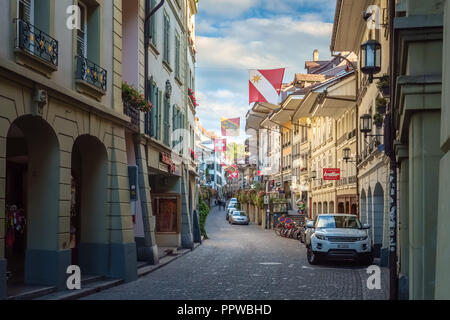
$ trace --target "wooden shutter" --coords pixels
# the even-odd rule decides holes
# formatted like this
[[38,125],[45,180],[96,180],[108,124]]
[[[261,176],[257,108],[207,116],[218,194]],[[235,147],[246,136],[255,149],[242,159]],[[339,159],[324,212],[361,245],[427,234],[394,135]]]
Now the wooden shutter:
[[18,0],[17,3],[17,17],[22,20],[32,24],[34,23],[34,0]]
[[164,17],[164,59],[168,64],[170,55],[169,50],[169,33],[170,23],[169,18],[166,14]]
[[87,58],[87,31],[88,33],[87,26],[87,6],[79,0],[78,5],[79,3],[80,13],[81,29],[77,29],[77,55]]
[[[149,35],[151,35],[151,41],[156,47],[156,30],[156,20],[157,16],[155,13],[151,18],[150,20],[149,27],[150,28]],[[151,10],[153,10],[156,6],[156,0],[151,0]]]

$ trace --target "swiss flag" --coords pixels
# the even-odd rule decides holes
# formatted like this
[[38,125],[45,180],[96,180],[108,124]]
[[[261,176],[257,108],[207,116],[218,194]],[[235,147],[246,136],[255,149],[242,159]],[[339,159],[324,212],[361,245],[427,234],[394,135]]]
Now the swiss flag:
[[214,139],[214,151],[217,152],[226,152],[226,139]]
[[249,70],[249,103],[256,102],[262,102],[274,104],[278,104],[278,99],[280,94],[284,76],[285,68],[280,69],[264,70]]

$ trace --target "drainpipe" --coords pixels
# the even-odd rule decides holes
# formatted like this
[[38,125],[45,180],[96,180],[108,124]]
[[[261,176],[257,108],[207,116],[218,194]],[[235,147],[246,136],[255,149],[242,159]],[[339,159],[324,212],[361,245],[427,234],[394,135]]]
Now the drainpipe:
[[149,86],[149,79],[148,81],[149,75],[149,47],[151,36],[149,33],[149,25],[150,19],[164,4],[165,0],[161,0],[159,4],[154,8],[150,12],[150,0],[146,0],[145,7],[145,15],[146,13],[144,24],[144,40],[145,62],[145,70],[144,75],[145,73],[144,87],[145,85],[144,91],[145,99],[149,101],[149,94],[148,90]]

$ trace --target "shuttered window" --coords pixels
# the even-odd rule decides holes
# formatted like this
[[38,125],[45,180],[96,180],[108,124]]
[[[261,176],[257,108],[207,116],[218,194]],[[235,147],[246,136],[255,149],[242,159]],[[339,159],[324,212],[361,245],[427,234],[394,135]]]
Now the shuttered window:
[[169,43],[170,37],[169,38],[170,28],[170,22],[169,18],[167,14],[164,14],[164,48],[163,59],[166,63],[170,64],[170,58],[169,60],[170,54],[170,41]]
[[178,33],[177,33],[175,37],[175,75],[179,80],[180,78],[180,37]]
[[17,3],[17,18],[18,18],[29,23],[34,24],[34,0],[18,0]]
[[[149,33],[151,37],[151,43],[155,46],[156,46],[157,40],[157,31],[156,24],[157,14],[155,14],[151,17],[150,22],[150,31]],[[156,6],[156,0],[151,0],[151,10],[153,10]]]
[[168,146],[170,146],[170,125],[171,127],[170,118],[170,100],[165,97],[164,98],[164,107],[163,105],[164,111],[163,124],[164,134],[163,138],[164,140],[164,144]]
[[87,26],[87,7],[83,2],[79,1],[78,3],[80,10],[80,23],[81,21],[80,29],[77,29],[77,54],[80,56],[87,58],[87,38],[88,36],[87,31],[88,27]]

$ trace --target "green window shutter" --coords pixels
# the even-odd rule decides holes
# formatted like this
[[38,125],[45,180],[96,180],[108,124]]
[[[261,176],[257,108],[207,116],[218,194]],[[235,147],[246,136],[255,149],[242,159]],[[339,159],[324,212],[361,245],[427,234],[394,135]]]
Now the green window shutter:
[[166,62],[169,63],[169,59],[170,55],[169,50],[169,35],[170,23],[169,18],[166,14],[164,17],[164,55],[163,57]]
[[178,34],[177,34],[175,38],[175,76],[179,78],[180,78],[180,38]]
[[[152,44],[156,46],[156,39],[157,33],[156,35],[157,30],[156,25],[156,20],[157,16],[155,13],[151,18],[149,26],[150,30],[149,34],[151,35],[151,40]],[[156,6],[156,0],[151,0],[151,10],[153,10]]]

